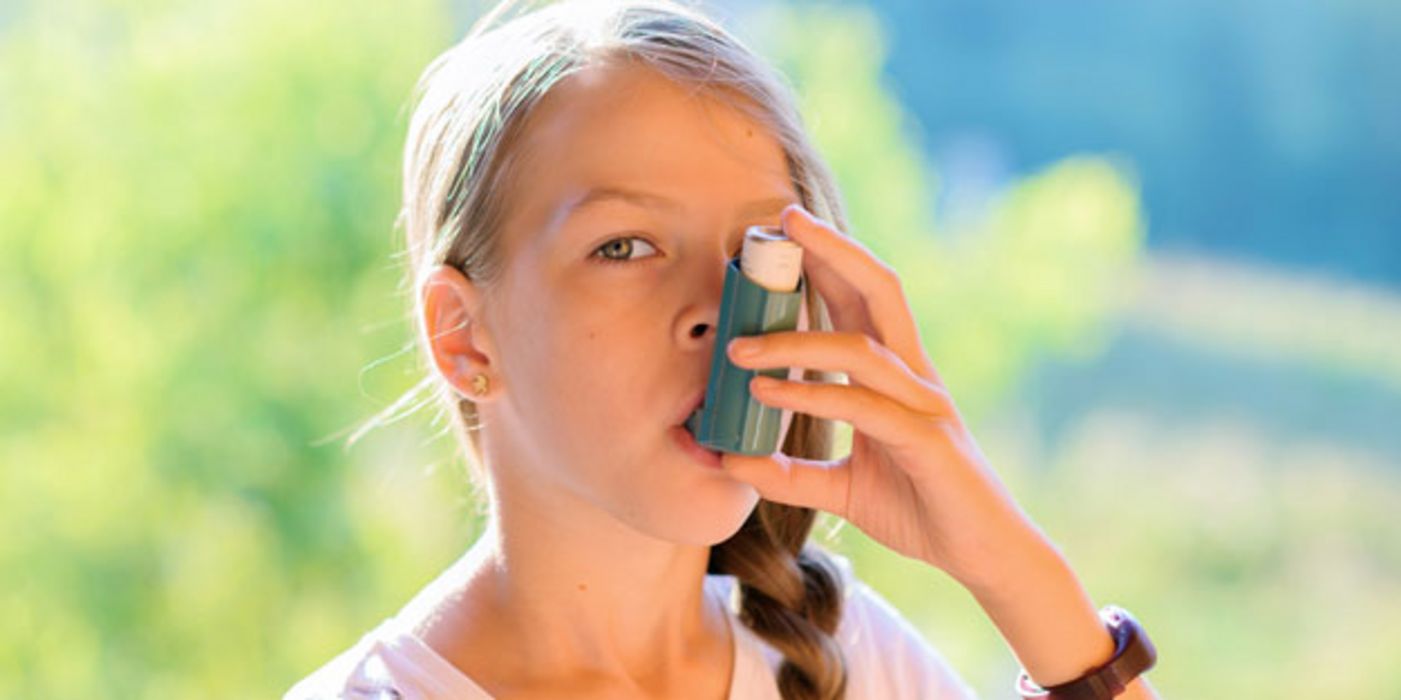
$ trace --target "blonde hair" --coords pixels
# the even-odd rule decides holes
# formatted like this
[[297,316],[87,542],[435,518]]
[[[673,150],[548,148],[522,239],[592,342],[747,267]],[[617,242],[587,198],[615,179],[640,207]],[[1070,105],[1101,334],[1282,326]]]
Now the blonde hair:
[[[418,81],[403,162],[403,206],[396,224],[405,234],[408,289],[416,291],[426,275],[441,263],[454,266],[479,285],[490,286],[503,268],[497,236],[514,180],[521,170],[513,147],[535,105],[560,79],[589,66],[624,61],[652,68],[674,81],[720,99],[769,129],[782,147],[792,181],[803,207],[845,231],[846,223],[834,179],[807,135],[788,81],[722,27],[692,7],[668,0],[563,0],[506,18],[521,3],[505,0],[475,23],[462,40],[431,61]],[[808,539],[817,512],[762,500],[736,534],[712,548],[707,572],[734,575],[739,583],[740,620],[784,656],[776,678],[783,698],[843,698],[847,680],[845,659],[833,636],[841,616],[844,593],[841,575],[828,553]],[[477,408],[430,371],[421,382],[354,432],[351,442],[424,393],[441,402],[462,445],[477,488],[487,480],[477,441]],[[817,459],[831,459],[834,427],[831,421],[795,412],[782,452]],[[831,330],[832,326],[821,298],[809,284],[806,295],[809,328]],[[828,373],[804,370],[805,380],[832,381]],[[414,318],[422,324],[419,294],[411,293]]]

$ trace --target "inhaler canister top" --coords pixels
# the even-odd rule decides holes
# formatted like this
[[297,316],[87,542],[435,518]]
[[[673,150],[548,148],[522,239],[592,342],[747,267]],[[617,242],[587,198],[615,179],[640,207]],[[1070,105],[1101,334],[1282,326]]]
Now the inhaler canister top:
[[753,282],[772,292],[788,293],[796,290],[802,271],[802,248],[785,234],[781,228],[764,226],[751,226],[746,230],[740,257],[740,270]]

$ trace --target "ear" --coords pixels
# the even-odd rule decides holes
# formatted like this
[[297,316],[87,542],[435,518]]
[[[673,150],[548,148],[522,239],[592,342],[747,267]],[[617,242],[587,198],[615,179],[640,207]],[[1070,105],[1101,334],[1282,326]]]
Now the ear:
[[[488,400],[498,392],[501,379],[493,362],[495,351],[488,332],[482,321],[481,292],[461,271],[444,263],[436,267],[426,277],[419,291],[423,316],[422,327],[433,363],[439,374],[461,395],[477,402]],[[488,379],[488,390],[483,396],[473,392],[473,376],[484,373]]]

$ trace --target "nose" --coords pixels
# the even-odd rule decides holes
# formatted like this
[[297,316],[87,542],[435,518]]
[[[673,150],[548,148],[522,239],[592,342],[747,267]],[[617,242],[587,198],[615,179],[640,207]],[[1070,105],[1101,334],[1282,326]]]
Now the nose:
[[685,350],[707,351],[712,347],[718,324],[728,258],[721,256],[716,257],[694,273],[696,279],[686,286],[691,292],[685,310],[678,319],[679,345]]
[[688,289],[685,310],[678,319],[677,331],[679,347],[688,350],[709,352],[716,336],[725,280],[730,262],[740,256],[746,228],[736,228],[725,235],[717,237],[712,248],[706,251],[703,256],[704,260],[688,266],[686,274],[691,275],[691,279],[684,280],[683,288]]

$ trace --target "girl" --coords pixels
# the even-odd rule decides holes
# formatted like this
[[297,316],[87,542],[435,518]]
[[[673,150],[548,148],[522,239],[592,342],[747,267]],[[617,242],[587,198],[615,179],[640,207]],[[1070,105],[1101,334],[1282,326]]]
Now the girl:
[[[486,530],[465,555],[391,618],[290,690],[286,697],[619,698],[972,698],[972,690],[899,613],[854,575],[848,560],[806,542],[817,508],[837,514],[896,552],[942,569],[970,590],[1005,637],[1032,680],[1045,686],[1080,678],[1115,656],[1116,644],[1065,559],[1019,508],[983,457],[923,349],[895,272],[844,232],[842,205],[831,175],[807,137],[785,82],[735,38],[694,9],[664,0],[553,3],[505,21],[502,4],[426,68],[405,151],[403,225],[421,342],[434,370],[422,385],[444,398],[489,507]],[[788,410],[780,451],[764,458],[702,450],[681,425],[704,397],[726,262],[736,254],[745,228],[755,224],[778,225],[803,248],[807,286],[798,330],[733,344],[726,351],[744,368],[791,367],[789,380],[753,384],[757,400]],[[854,426],[851,454],[836,460],[830,453],[834,419]],[[1121,697],[1156,697],[1140,677]]]

